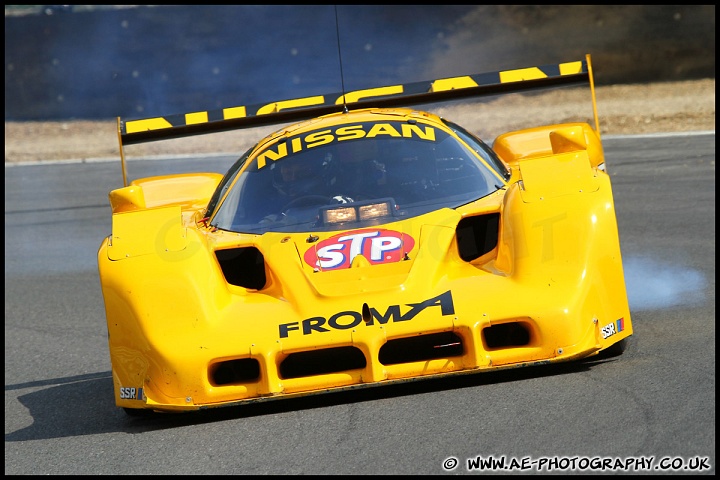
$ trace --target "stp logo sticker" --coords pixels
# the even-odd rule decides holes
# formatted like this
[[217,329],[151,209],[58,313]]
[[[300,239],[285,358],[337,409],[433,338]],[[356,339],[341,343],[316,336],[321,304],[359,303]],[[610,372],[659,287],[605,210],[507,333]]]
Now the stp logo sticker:
[[403,233],[391,230],[366,229],[347,232],[325,239],[306,251],[304,255],[304,261],[310,266],[324,270],[340,269],[349,267],[356,256],[361,254],[372,264],[392,263],[402,260],[407,252],[411,251],[415,244],[413,237]]

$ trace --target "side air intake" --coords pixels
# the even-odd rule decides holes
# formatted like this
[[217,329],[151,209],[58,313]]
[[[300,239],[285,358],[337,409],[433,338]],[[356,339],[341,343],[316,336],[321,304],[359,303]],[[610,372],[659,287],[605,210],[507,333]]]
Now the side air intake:
[[463,218],[458,224],[456,230],[456,236],[458,249],[460,257],[465,261],[469,262],[491,251],[497,246],[499,229],[499,213],[492,213],[494,214],[481,215]]
[[256,247],[243,247],[233,249],[217,250],[215,253],[226,280],[230,284],[250,289],[260,290],[266,285],[266,278],[264,258],[261,252]]

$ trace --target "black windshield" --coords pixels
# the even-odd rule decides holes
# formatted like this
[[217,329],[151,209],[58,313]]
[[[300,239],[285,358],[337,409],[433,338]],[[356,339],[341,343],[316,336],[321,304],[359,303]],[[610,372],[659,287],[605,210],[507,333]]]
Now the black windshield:
[[505,171],[501,164],[495,165],[487,152],[474,152],[447,131],[432,123],[384,122],[334,126],[289,137],[268,145],[247,162],[239,162],[233,172],[225,177],[213,199],[222,198],[229,185],[233,185],[212,220],[213,225],[224,230],[247,233],[325,231],[355,228],[386,223],[416,216],[441,208],[454,208],[486,196],[502,187]]

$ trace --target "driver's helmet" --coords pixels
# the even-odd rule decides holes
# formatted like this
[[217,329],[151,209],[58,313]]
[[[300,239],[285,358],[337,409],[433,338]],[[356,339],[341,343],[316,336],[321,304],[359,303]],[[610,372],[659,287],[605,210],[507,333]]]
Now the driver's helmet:
[[303,154],[291,156],[275,162],[270,167],[272,171],[273,186],[284,195],[294,197],[301,195],[321,195],[326,193],[324,187],[333,183],[335,175],[332,155],[328,154],[323,157],[316,152],[314,156],[307,152]]

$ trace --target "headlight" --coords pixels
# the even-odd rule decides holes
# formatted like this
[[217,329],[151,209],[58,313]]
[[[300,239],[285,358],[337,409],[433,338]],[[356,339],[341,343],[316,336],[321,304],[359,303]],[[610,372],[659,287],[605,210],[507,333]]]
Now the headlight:
[[366,220],[390,215],[390,205],[385,202],[381,203],[373,204],[359,207],[359,212],[360,220]]
[[325,207],[321,209],[321,217],[323,224],[340,224],[349,222],[368,221],[385,217],[392,216],[395,203],[392,198],[383,199],[361,202],[355,202],[351,204],[343,204],[336,207]]
[[355,208],[351,207],[342,207],[334,209],[323,211],[323,223],[328,224],[351,222],[357,221],[357,213]]

